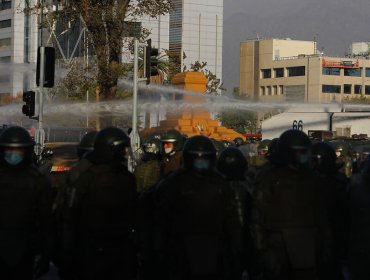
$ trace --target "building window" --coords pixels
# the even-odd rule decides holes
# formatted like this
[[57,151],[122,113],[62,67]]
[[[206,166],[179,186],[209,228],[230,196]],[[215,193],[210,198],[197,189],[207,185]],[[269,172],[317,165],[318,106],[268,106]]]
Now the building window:
[[5,39],[0,39],[0,50],[7,49],[11,47],[11,38],[3,38]]
[[0,10],[12,9],[11,8],[11,1],[6,1],[6,0],[4,1],[0,1]]
[[5,57],[0,57],[0,62],[11,62],[11,56],[3,56]]
[[0,75],[0,83],[10,83],[10,75],[8,74],[6,75]]
[[366,68],[365,74],[366,72],[366,77],[370,77],[370,68]]
[[263,69],[261,70],[262,76],[263,79],[271,78],[271,69]]
[[284,68],[275,68],[274,70],[275,74],[275,78],[279,78],[284,77]]
[[357,94],[361,94],[362,92],[362,85],[355,85],[354,88],[354,93]]
[[278,94],[281,95],[285,94],[284,93],[284,87],[283,86],[279,86],[279,90]]
[[351,94],[352,92],[352,85],[350,84],[344,84],[343,88],[344,90],[344,94]]
[[305,76],[305,66],[301,66],[297,67],[290,67],[286,68],[288,69],[288,77],[303,76]]
[[341,86],[339,85],[322,85],[322,92],[325,93],[340,93],[341,91]]
[[266,89],[265,95],[266,94],[267,95],[271,95],[271,86],[267,86]]
[[272,89],[272,95],[278,95],[278,86],[273,86]]
[[0,21],[0,29],[5,28],[11,27],[11,19],[7,19],[9,20],[4,20]]
[[340,74],[340,68],[333,68],[323,67],[322,70],[322,74],[325,75],[335,75],[339,76]]
[[265,87],[261,87],[260,90],[260,96],[264,96],[265,94]]
[[362,75],[362,69],[360,68],[356,68],[352,69],[344,69],[344,76],[359,77],[363,76]]
[[370,86],[366,85],[365,88],[365,95],[370,95]]

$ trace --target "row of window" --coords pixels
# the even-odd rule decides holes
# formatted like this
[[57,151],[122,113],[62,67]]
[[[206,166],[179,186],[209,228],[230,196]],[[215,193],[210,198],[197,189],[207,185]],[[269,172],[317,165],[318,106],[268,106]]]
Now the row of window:
[[0,63],[2,62],[5,63],[3,62],[7,63],[5,62],[11,62],[11,56],[2,56],[4,57],[0,57]]
[[[286,68],[287,72],[287,77],[294,77],[301,76],[305,76],[305,66],[299,66],[297,67],[288,67]],[[285,77],[285,68],[273,68],[274,78],[280,78]],[[272,78],[272,69],[261,69],[261,78],[266,79]]]
[[12,4],[11,1],[3,0],[4,1],[0,1],[0,11],[2,10],[11,9]]
[[10,48],[11,46],[11,38],[2,38],[4,39],[0,39],[0,50],[4,50]]
[[[351,93],[357,94],[361,94],[363,86],[361,85],[344,84],[343,87],[343,93],[346,94],[353,94]],[[342,91],[341,92],[342,86],[340,85],[322,85],[322,92],[325,93],[331,93],[340,94]],[[370,86],[366,84],[365,89],[365,93],[366,95],[370,95]]]
[[[355,68],[351,69],[344,69],[344,76],[358,77],[362,77],[363,68]],[[323,67],[322,70],[322,74],[325,75],[331,75],[340,76],[341,72],[341,69],[339,68],[329,68]],[[365,73],[366,77],[370,77],[370,68],[365,68]]]
[[8,20],[4,20],[0,21],[0,29],[5,28],[11,27],[11,19],[6,19]]
[[268,96],[279,95],[283,95],[284,93],[284,87],[281,85],[277,85],[273,86],[261,86],[260,89],[260,96]]

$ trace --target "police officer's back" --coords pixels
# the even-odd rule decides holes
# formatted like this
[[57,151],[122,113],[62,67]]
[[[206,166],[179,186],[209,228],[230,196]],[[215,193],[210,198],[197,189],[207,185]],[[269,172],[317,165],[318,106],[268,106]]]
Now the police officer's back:
[[[319,261],[317,257],[319,253],[317,238],[318,234],[322,232],[321,228],[327,226],[326,220],[327,214],[318,207],[318,195],[316,178],[309,169],[310,160],[309,155],[311,143],[307,136],[301,131],[287,131],[280,136],[278,144],[279,153],[284,156],[285,164],[277,166],[266,172],[260,180],[256,182],[256,189],[254,193],[254,204],[252,216],[253,223],[252,228],[259,259],[261,266],[262,279],[316,279],[318,269],[317,265]],[[320,220],[317,212],[324,216]]]
[[349,189],[350,199],[350,232],[349,253],[350,279],[361,280],[370,279],[370,272],[369,268],[370,260],[370,156],[365,160],[362,172],[353,176]]
[[4,130],[0,136],[0,279],[22,279],[22,280],[33,279],[34,273],[39,273],[34,271],[34,261],[35,255],[42,255],[42,265],[47,268],[50,255],[51,233],[51,197],[49,181],[32,165],[32,157],[34,142],[26,130],[20,127],[11,127]]
[[87,154],[93,151],[97,131],[91,131],[86,133],[79,143],[76,148],[76,155],[79,160],[67,174],[67,176],[63,186],[58,190],[56,214],[57,224],[57,236],[58,234],[57,242],[58,246],[56,262],[57,262],[59,274],[64,280],[73,279],[75,273],[74,269],[76,262],[74,255],[75,237],[70,226],[71,214],[70,212],[72,200],[74,199],[76,190],[74,184],[80,177],[80,176],[90,168],[92,164],[86,157]]
[[334,148],[327,143],[321,142],[313,144],[312,148],[312,154],[313,166],[315,173],[319,176],[320,191],[320,195],[325,201],[328,207],[329,215],[333,238],[333,266],[329,272],[337,279],[343,279],[342,270],[342,265],[347,259],[349,219],[349,215],[347,191],[348,180],[345,175],[338,171],[341,166],[336,163],[336,156]]
[[134,176],[129,173],[125,164],[126,157],[126,150],[129,145],[129,139],[123,131],[113,126],[100,131],[95,138],[94,151],[87,155],[88,160],[92,163],[91,167],[81,175],[72,185],[73,190],[69,199],[70,215],[70,224],[76,235],[76,248],[77,260],[79,264],[78,271],[80,279],[117,279],[133,277],[134,262],[132,246],[130,236],[133,229],[135,215],[136,193]]
[[247,270],[251,271],[251,264],[253,251],[249,229],[252,201],[251,202],[252,184],[246,179],[246,173],[248,169],[247,161],[240,150],[234,147],[229,147],[222,152],[218,160],[217,167],[220,173],[224,175],[232,192],[237,214],[235,217],[240,225],[242,229],[243,239],[242,238],[243,248],[243,252],[239,259],[240,260],[240,264],[239,276],[243,270]]
[[158,225],[160,232],[158,236],[159,251],[164,255],[170,279],[232,279],[230,270],[232,266],[233,254],[240,250],[240,243],[241,235],[240,226],[236,223],[234,206],[230,189],[222,177],[214,171],[216,160],[216,150],[210,139],[203,136],[196,136],[191,138],[186,142],[183,153],[185,168],[177,171],[165,179],[159,186]]

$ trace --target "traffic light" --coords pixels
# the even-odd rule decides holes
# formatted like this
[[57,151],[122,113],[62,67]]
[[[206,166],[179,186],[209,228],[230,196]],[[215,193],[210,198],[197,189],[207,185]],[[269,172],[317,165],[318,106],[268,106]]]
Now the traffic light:
[[146,71],[145,75],[147,79],[147,84],[151,83],[150,82],[150,77],[158,75],[159,71],[158,70],[158,56],[159,52],[157,48],[152,48],[152,44],[151,46],[152,41],[150,38],[148,41],[147,39],[146,56]]
[[22,106],[22,113],[31,118],[31,117],[35,115],[35,92],[33,91],[28,91],[23,93],[23,100],[26,104]]
[[37,57],[37,65],[36,78],[36,82],[37,86],[40,86],[40,82],[41,65],[41,51],[43,48],[44,52],[44,84],[42,85],[41,86],[48,88],[52,88],[54,86],[55,64],[55,49],[52,47],[40,47],[38,48]]

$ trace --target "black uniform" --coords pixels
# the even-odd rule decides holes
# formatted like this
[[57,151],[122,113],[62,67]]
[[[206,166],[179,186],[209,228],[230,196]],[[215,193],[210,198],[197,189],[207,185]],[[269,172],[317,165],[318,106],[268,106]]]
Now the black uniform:
[[[34,144],[27,131],[19,127],[12,127],[5,130],[0,137],[0,279],[32,280],[35,274],[39,275],[47,270],[52,247],[51,232],[51,218],[52,204],[50,183],[31,163],[32,149]],[[22,161],[16,160],[18,151],[22,153],[24,157]],[[35,255],[39,255],[38,267],[34,267]],[[14,150],[15,154],[11,155]]]
[[370,174],[370,159],[366,158],[365,165],[362,173],[355,175],[352,180],[349,190],[350,194],[350,231],[349,254],[350,276],[350,280],[361,280],[370,279],[370,271],[369,267],[370,261]]
[[[254,196],[254,204],[252,218],[252,225],[253,235],[258,252],[257,257],[260,265],[261,279],[276,280],[294,279],[305,280],[317,279],[322,274],[322,267],[329,262],[330,253],[329,230],[328,213],[325,204],[325,198],[320,196],[317,177],[308,169],[309,161],[309,150],[311,145],[309,139],[304,133],[297,131],[286,131],[279,139],[279,151],[284,157],[285,161],[284,165],[274,167],[264,174],[264,177],[257,181]],[[324,277],[321,279],[329,279]]]
[[229,147],[222,152],[218,160],[217,168],[220,173],[225,176],[229,186],[232,192],[235,205],[237,222],[242,229],[242,234],[243,238],[242,241],[243,247],[242,254],[239,258],[240,262],[239,276],[245,271],[249,272],[250,275],[252,271],[253,249],[249,227],[252,203],[251,193],[253,185],[246,179],[246,173],[248,169],[248,165],[246,160],[242,153],[239,149],[233,147]]
[[241,249],[241,228],[237,221],[232,193],[226,181],[213,170],[216,158],[216,149],[208,138],[201,136],[196,136],[189,139],[184,148],[184,155],[185,169],[178,170],[163,180],[159,187],[157,214],[158,235],[157,240],[159,256],[162,260],[162,272],[161,279],[167,277],[172,280],[188,279],[233,279],[236,257],[240,255]]
[[128,137],[120,130],[116,128],[107,128],[99,132],[96,138],[94,151],[89,154],[87,158],[91,165],[88,169],[81,174],[78,179],[73,182],[66,210],[65,221],[70,228],[74,235],[73,239],[75,243],[73,255],[78,279],[131,279],[135,277],[135,259],[132,240],[132,234],[135,220],[136,190],[134,177],[123,163],[124,150],[128,143]]

